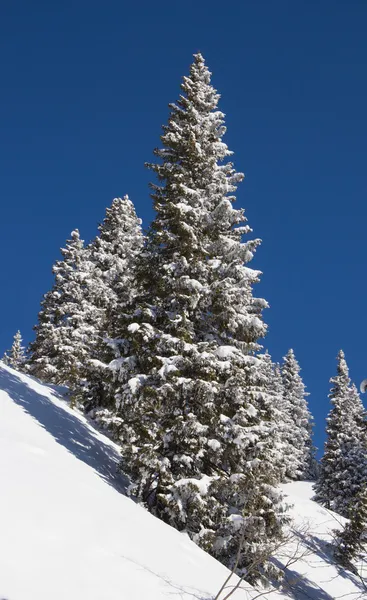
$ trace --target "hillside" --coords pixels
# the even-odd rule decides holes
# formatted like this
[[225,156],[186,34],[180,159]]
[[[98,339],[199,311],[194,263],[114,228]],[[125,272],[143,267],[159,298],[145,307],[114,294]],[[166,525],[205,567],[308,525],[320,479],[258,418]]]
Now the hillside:
[[[197,547],[185,536],[156,519],[123,494],[126,481],[115,472],[119,456],[117,446],[95,430],[83,416],[70,409],[64,399],[52,388],[39,383],[0,364],[0,600],[174,600],[208,600],[214,597],[228,573],[227,569]],[[291,583],[292,591],[268,592],[261,597],[271,600],[289,595],[297,599],[331,600],[339,598],[354,600],[363,596],[363,588],[354,576],[337,568],[331,559],[327,543],[341,518],[326,511],[311,500],[312,492],[311,485],[303,482],[285,485],[284,489],[295,523],[293,538],[288,546],[274,559],[283,564],[296,554],[304,557],[287,568],[287,580]],[[257,592],[247,586],[232,596],[233,600],[257,597]]]

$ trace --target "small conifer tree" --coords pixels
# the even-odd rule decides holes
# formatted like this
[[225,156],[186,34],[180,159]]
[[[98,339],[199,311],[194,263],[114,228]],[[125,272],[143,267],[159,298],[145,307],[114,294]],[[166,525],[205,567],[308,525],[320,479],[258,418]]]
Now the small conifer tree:
[[90,293],[90,279],[92,275],[92,266],[78,230],[74,230],[71,234],[71,239],[67,241],[65,248],[61,250],[63,260],[58,260],[53,267],[55,281],[51,290],[44,296],[37,326],[35,327],[36,339],[30,346],[31,353],[30,366],[31,373],[42,379],[55,383],[69,385],[73,391],[79,384],[84,375],[84,368],[88,357],[92,355],[97,340],[96,331],[101,318],[101,311],[91,302]]
[[282,368],[283,392],[283,408],[291,425],[286,434],[287,438],[286,444],[290,447],[291,451],[287,452],[289,459],[287,467],[287,478],[295,480],[304,479],[313,479],[315,472],[315,451],[312,441],[312,417],[308,407],[307,398],[308,394],[305,390],[305,386],[300,375],[300,368],[295,356],[294,352],[291,348],[284,358],[284,362]]
[[5,364],[15,369],[21,371],[25,371],[27,362],[25,351],[21,334],[19,330],[18,330],[14,337],[12,346],[10,350],[4,353],[3,359],[2,359]]
[[315,500],[348,518],[358,495],[366,480],[367,474],[366,452],[367,448],[365,412],[356,388],[351,384],[348,367],[342,349],[337,356],[337,375],[331,379],[332,386],[329,397],[331,401],[332,408],[327,419],[327,436],[324,453],[321,461],[319,478],[315,486],[316,495]]

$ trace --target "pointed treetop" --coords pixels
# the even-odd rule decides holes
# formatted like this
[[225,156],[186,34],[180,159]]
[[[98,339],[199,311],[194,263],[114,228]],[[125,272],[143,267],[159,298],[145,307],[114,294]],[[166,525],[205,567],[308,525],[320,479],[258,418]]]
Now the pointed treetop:
[[[110,207],[106,208],[105,216],[101,224],[98,226],[99,234],[91,245],[95,247],[99,247],[105,243],[109,243],[116,246],[122,243],[128,243],[131,236],[136,237],[138,241],[141,241],[141,228],[142,220],[137,217],[134,205],[127,194],[123,198],[119,197],[113,199]],[[113,253],[115,251],[109,250]]]
[[283,356],[284,363],[282,368],[283,382],[285,386],[295,390],[297,388],[303,398],[309,395],[309,393],[305,391],[306,387],[304,384],[300,374],[301,368],[296,357],[293,349],[289,349],[284,358]]
[[64,269],[67,264],[72,264],[76,261],[80,260],[80,256],[84,248],[84,240],[80,239],[80,234],[78,229],[74,229],[70,235],[70,239],[66,240],[65,247],[61,248],[60,250],[63,257],[63,261],[56,261],[53,267],[53,272],[54,274],[58,273]]
[[[106,209],[106,216],[103,223],[107,222],[109,217],[115,215],[113,214],[124,212],[124,217],[129,213],[133,214],[136,218],[135,208],[133,203],[127,194],[123,198],[119,197],[114,198],[111,204],[111,206]],[[99,230],[103,229],[103,224],[98,227]],[[137,220],[141,223],[141,219]]]
[[[199,53],[194,55],[194,61],[190,67],[190,74],[182,78],[181,88],[184,93],[177,102],[179,108],[186,110],[190,110],[194,119],[197,115],[191,111],[195,109],[203,114],[207,114],[216,109],[220,96],[215,88],[211,84],[211,73],[206,65],[202,55]],[[169,108],[174,109],[174,105],[172,103]]]
[[70,239],[66,240],[66,243],[65,248],[61,248],[61,252],[63,256],[68,255],[70,251],[73,252],[76,250],[81,250],[84,246],[84,242],[85,241],[80,238],[80,234],[78,229],[76,229],[72,231],[70,235]]
[[[198,78],[205,83],[210,84],[211,77],[211,73],[206,65],[205,60],[200,52],[193,55],[194,61],[190,68],[190,74],[193,79],[197,79]],[[184,79],[188,79],[185,76]]]
[[301,369],[295,355],[294,349],[290,348],[287,353],[283,358],[285,366],[286,365],[287,365],[297,373],[302,370]]
[[4,363],[16,369],[23,369],[26,359],[24,350],[25,350],[22,344],[23,340],[19,329],[13,337],[13,343],[10,351],[5,352],[2,359]]
[[111,207],[106,209],[106,211],[111,210],[112,207],[120,206],[124,205],[133,206],[133,204],[128,195],[127,194],[122,197],[123,198],[119,197],[114,198],[111,204]]
[[338,353],[338,358],[342,359],[345,358],[345,354],[343,350],[341,348]]
[[205,60],[201,52],[196,52],[198,53],[193,54],[194,60],[196,64],[205,64]]
[[350,393],[351,385],[351,381],[349,375],[349,369],[345,357],[344,352],[340,350],[337,356],[337,374],[329,380],[332,385],[329,396],[333,405],[339,410],[348,399]]
[[349,370],[345,357],[344,351],[340,350],[338,353],[337,358],[337,364],[338,362],[337,368],[338,374],[343,376],[349,379]]

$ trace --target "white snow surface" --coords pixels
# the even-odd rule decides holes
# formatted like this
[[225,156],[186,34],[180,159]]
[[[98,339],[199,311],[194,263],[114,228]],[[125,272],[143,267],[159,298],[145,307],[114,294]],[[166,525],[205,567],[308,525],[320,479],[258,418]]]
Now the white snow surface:
[[[55,387],[42,385],[34,379],[0,364],[0,600],[174,600],[212,600],[228,574],[227,569],[200,549],[183,534],[164,524],[124,495],[127,482],[115,472],[119,457],[118,447],[95,429],[82,415],[71,409]],[[283,485],[288,502],[295,504],[291,510],[297,536],[277,560],[284,563],[297,547],[303,553],[307,549],[307,556],[289,567],[286,577],[293,580],[293,591],[289,597],[301,600],[334,600],[340,598],[354,600],[363,597],[363,590],[356,576],[335,567],[327,545],[332,530],[343,520],[312,501],[312,485],[306,482]],[[255,598],[258,593],[246,584],[232,596],[230,600],[244,600]],[[270,600],[287,597],[286,592],[268,591],[261,597]]]

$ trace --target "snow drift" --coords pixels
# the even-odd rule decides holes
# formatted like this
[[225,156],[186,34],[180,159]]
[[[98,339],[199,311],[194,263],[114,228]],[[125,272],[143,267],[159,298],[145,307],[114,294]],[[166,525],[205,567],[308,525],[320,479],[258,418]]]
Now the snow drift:
[[[124,495],[126,480],[115,471],[119,456],[118,447],[100,433],[81,415],[70,409],[56,390],[0,364],[0,600],[173,600],[208,600],[213,598],[229,573],[227,569],[192,543],[187,536],[165,525]],[[272,599],[289,595],[296,599],[333,600],[340,597],[355,600],[364,593],[356,576],[339,569],[332,561],[328,544],[332,531],[342,519],[323,509],[309,499],[312,494],[310,483],[296,483],[284,486],[295,522],[295,533],[285,553],[281,551],[275,559],[283,565],[296,550],[300,559],[286,570],[286,579],[291,583],[292,591],[270,591],[262,597]],[[243,600],[257,596],[256,591],[246,585],[232,596],[232,600]]]

